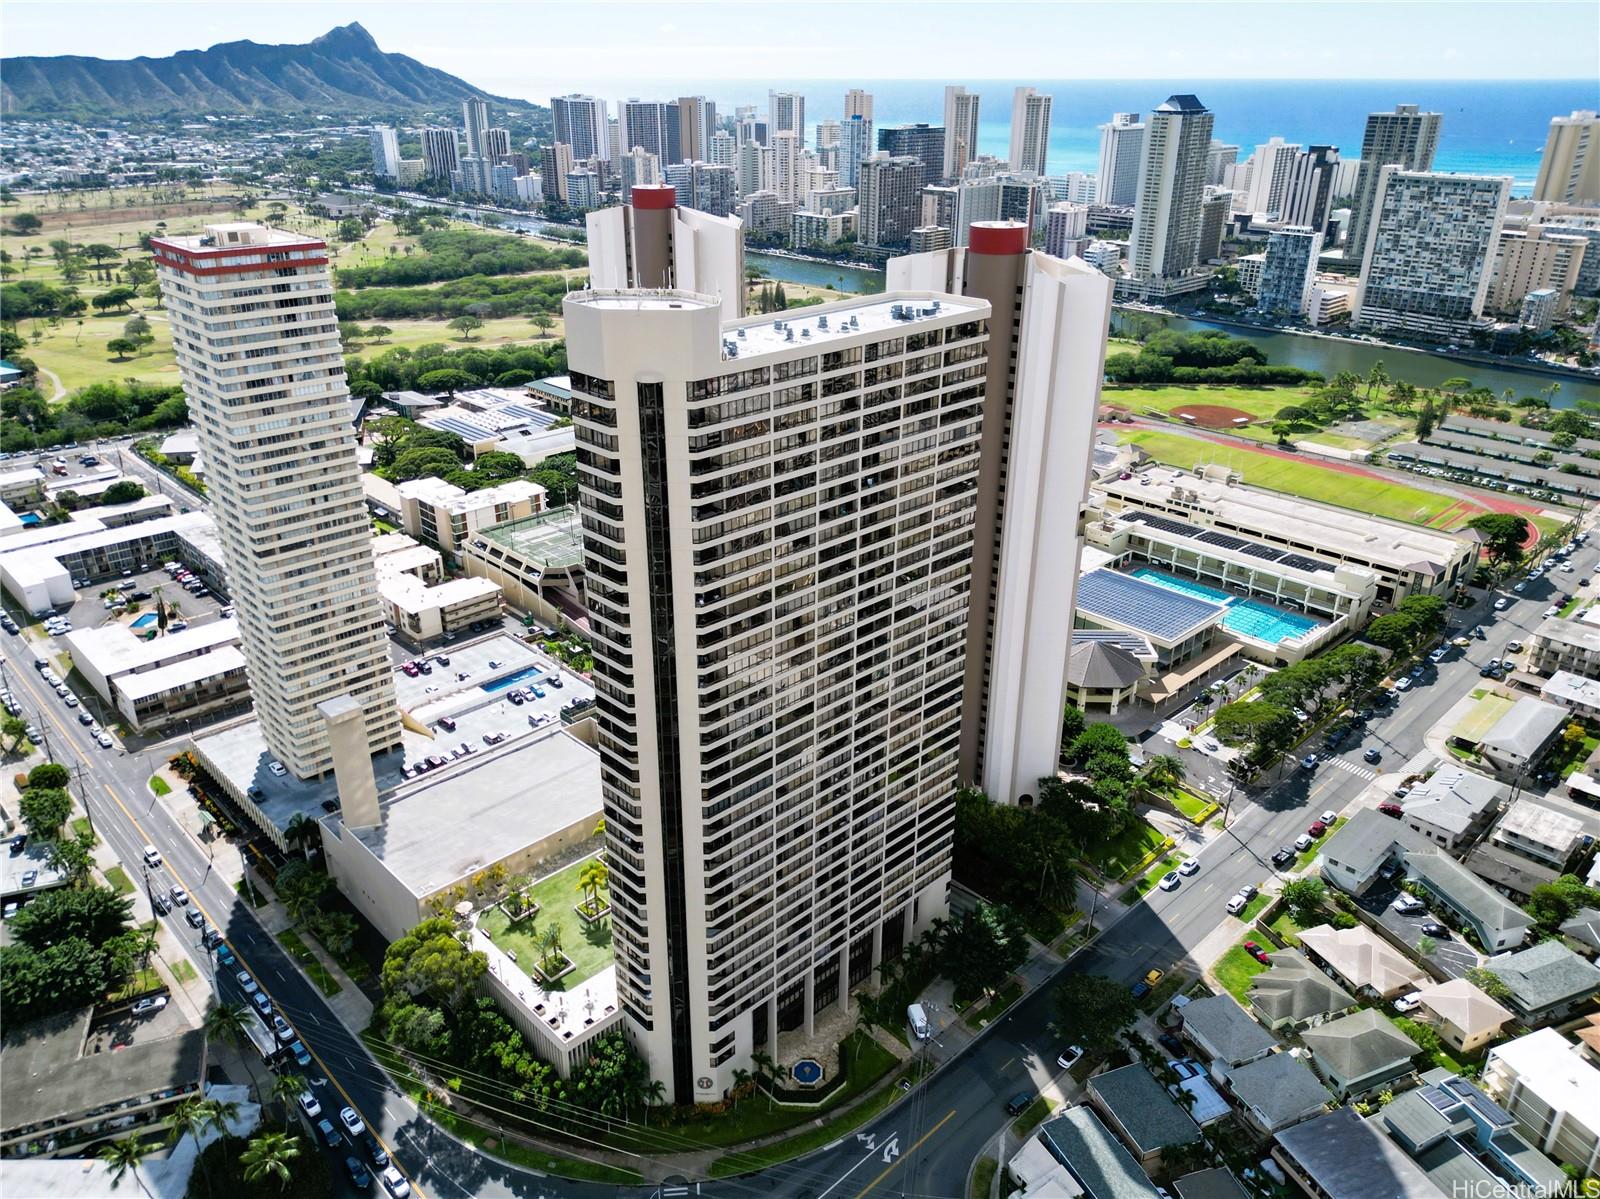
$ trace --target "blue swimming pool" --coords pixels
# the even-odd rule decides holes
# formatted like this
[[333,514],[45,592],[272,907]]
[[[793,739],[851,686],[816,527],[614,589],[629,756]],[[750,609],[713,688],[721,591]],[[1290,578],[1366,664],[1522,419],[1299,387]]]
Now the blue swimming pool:
[[487,693],[493,694],[505,691],[522,683],[528,682],[544,673],[543,668],[539,667],[530,667],[489,683],[481,685],[481,690]]
[[1306,615],[1285,610],[1257,600],[1238,597],[1196,581],[1179,577],[1146,566],[1132,572],[1133,576],[1179,593],[1225,605],[1227,609],[1222,622],[1226,629],[1274,645],[1286,640],[1293,640],[1324,626],[1325,622]]
[[130,623],[132,628],[142,630],[158,623],[159,619],[158,615],[154,613],[148,613],[140,616]]

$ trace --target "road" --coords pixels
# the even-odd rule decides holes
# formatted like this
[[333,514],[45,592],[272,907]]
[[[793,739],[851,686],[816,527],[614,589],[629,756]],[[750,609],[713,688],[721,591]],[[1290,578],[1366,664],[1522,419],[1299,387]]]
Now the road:
[[[98,748],[31,666],[32,655],[19,637],[5,636],[6,677],[30,717],[46,727],[56,759],[82,765],[80,795],[90,806],[97,831],[135,875],[146,843],[157,846],[166,862],[151,883],[183,885],[306,1041],[332,1091],[356,1109],[423,1194],[543,1199],[656,1194],[655,1190],[549,1179],[478,1154],[425,1119],[392,1085],[362,1044],[346,1030],[211,864],[207,853],[148,791],[146,759]],[[1538,625],[1557,585],[1569,593],[1579,576],[1594,573],[1599,546],[1575,554],[1576,573],[1536,582],[1504,612],[1494,613],[1488,595],[1453,617],[1463,630],[1481,622],[1487,638],[1441,666],[1313,773],[1292,770],[1272,788],[1235,798],[1228,830],[1196,853],[1202,870],[1173,893],[1153,892],[1064,969],[1101,974],[1130,983],[1150,968],[1173,969],[1225,918],[1223,903],[1242,883],[1260,883],[1272,874],[1269,856],[1325,808],[1343,810],[1366,789],[1372,772],[1359,759],[1369,746],[1383,753],[1382,769],[1393,769],[1423,749],[1423,735],[1478,681],[1477,668]],[[1009,1015],[926,1083],[851,1136],[810,1155],[745,1178],[693,1185],[693,1193],[709,1196],[783,1195],[806,1199],[961,1195],[970,1163],[1007,1123],[1003,1101],[1018,1090],[1043,1084],[1056,1072],[1057,1041],[1049,1032],[1054,987],[1046,986],[1025,997]],[[212,962],[176,912],[167,922],[209,978]]]

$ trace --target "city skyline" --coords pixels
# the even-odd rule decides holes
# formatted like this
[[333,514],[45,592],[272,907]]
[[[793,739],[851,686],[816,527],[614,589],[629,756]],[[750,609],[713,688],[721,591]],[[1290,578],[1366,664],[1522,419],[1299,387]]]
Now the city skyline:
[[[1139,3],[1141,48],[1136,71],[1121,54],[1075,62],[1071,75],[1078,79],[1287,80],[1512,80],[1591,79],[1596,75],[1600,12],[1591,5],[1552,0],[1533,4],[1486,3],[1450,6],[1450,23],[1440,26],[1440,3],[1349,5],[1310,3],[1275,10],[1272,23],[1250,23],[1250,38],[1238,37],[1239,23],[1219,18],[1219,9],[1236,9],[1243,21],[1261,5]],[[979,8],[963,2],[918,7],[919,19],[908,22],[906,3],[852,5],[853,37],[844,43],[795,37],[779,5],[700,4],[668,14],[659,5],[608,3],[605,86],[629,87],[664,78],[659,65],[669,57],[677,69],[672,76],[711,83],[747,77],[752,55],[759,55],[766,79],[813,78],[823,63],[833,79],[910,79],[969,70],[975,61],[1006,62],[1009,74],[1049,77],[1060,70],[1058,47],[1067,36],[1084,45],[1104,44],[1128,33],[1130,6],[1099,3],[983,5],[981,21],[968,20]],[[84,54],[112,58],[164,55],[242,38],[270,44],[314,39],[333,25],[359,20],[385,47],[458,74],[490,92],[545,103],[550,95],[595,84],[594,72],[575,68],[570,76],[530,73],[525,50],[504,26],[527,19],[545,45],[572,45],[578,65],[595,62],[593,9],[507,3],[286,5],[245,2],[201,7],[177,2],[132,6],[98,3],[48,4],[22,0],[7,7],[8,50],[18,54]],[[1315,35],[1332,19],[1345,33],[1339,49]],[[875,48],[892,41],[901,52],[885,59]],[[737,37],[705,37],[706,30],[738,30]],[[1505,39],[1507,21],[1527,36]],[[1419,57],[1412,48],[1426,42],[1436,51]],[[77,19],[63,22],[62,8],[71,8]],[[168,9],[172,19],[150,19]]]

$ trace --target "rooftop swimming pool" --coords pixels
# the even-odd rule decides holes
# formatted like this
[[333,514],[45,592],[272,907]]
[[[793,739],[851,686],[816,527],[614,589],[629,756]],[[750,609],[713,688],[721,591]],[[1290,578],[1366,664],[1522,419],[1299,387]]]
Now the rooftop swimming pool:
[[1131,572],[1133,576],[1150,583],[1165,587],[1176,592],[1223,605],[1227,608],[1222,623],[1228,630],[1253,639],[1275,645],[1284,641],[1297,639],[1325,625],[1324,621],[1299,613],[1291,612],[1257,600],[1239,597],[1196,581],[1179,577],[1148,567],[1142,567]]
[[142,630],[158,623],[160,617],[155,613],[148,613],[140,616],[131,622],[131,627],[134,629]]
[[534,665],[502,678],[481,685],[481,690],[486,693],[493,694],[503,692],[521,683],[528,682],[545,673],[544,667]]

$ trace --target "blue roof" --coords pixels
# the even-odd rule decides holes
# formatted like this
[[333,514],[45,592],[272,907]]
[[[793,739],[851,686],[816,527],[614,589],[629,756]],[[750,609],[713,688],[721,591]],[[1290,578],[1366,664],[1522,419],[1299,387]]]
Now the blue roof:
[[1226,610],[1226,606],[1181,593],[1119,572],[1102,568],[1088,572],[1080,578],[1077,591],[1077,607],[1087,617],[1100,619],[1171,642],[1219,619]]

